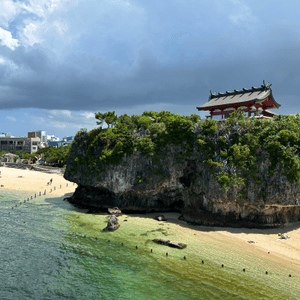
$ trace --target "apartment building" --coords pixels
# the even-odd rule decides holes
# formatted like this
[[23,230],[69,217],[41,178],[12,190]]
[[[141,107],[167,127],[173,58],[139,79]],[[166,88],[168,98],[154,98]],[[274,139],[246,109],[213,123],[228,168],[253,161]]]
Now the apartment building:
[[5,151],[11,153],[15,153],[18,151],[26,152],[30,154],[32,154],[36,152],[41,146],[41,142],[39,137],[16,137],[12,138],[0,138],[0,152]]
[[47,144],[47,138],[46,131],[41,130],[37,130],[39,131],[36,131],[37,137],[39,137],[41,139],[41,143]]

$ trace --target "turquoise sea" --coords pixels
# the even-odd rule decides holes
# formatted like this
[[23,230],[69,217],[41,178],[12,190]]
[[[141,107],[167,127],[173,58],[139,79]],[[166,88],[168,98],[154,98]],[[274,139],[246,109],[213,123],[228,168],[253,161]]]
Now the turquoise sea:
[[[85,299],[162,299],[263,299],[273,299],[259,293],[249,297],[249,293],[244,292],[250,286],[226,277],[226,273],[204,265],[197,275],[188,260],[178,261],[178,272],[165,262],[168,258],[160,259],[150,255],[146,255],[126,246],[126,240],[133,237],[124,237],[124,243],[122,247],[119,240],[114,240],[113,234],[107,235],[100,232],[96,237],[87,235],[91,231],[86,231],[86,238],[84,228],[77,232],[71,212],[79,211],[61,197],[55,198],[39,197],[24,203],[29,194],[19,192],[0,190],[0,220],[1,236],[0,249],[1,257],[0,280],[0,299]],[[255,291],[255,284],[251,287]]]

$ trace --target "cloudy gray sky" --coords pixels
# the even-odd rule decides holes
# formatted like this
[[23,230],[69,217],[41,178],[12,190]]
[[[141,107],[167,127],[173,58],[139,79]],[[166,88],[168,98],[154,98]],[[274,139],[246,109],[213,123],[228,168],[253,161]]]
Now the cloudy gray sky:
[[[94,113],[116,110],[116,114],[140,114],[145,110],[166,110],[183,115],[198,113],[195,106],[201,106],[208,100],[209,90],[221,92],[261,85],[263,80],[272,83],[273,97],[283,106],[276,112],[287,114],[300,112],[299,96],[300,44],[300,0],[292,0],[113,0],[0,0],[0,132],[10,132],[16,136],[27,135],[28,131],[43,130],[61,137],[74,134],[82,127],[90,129],[96,127]],[[207,113],[201,113],[202,118]]]

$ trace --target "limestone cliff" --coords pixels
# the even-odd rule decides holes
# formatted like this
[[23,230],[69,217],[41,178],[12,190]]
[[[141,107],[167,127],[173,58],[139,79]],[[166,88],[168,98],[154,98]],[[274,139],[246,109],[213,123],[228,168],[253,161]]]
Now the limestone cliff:
[[[88,166],[81,165],[75,171],[72,167],[77,156],[87,156],[83,146],[87,139],[87,134],[82,132],[80,143],[73,143],[71,156],[69,157],[64,177],[68,180],[78,184],[76,191],[69,201],[74,204],[90,208],[94,210],[107,211],[107,208],[116,206],[126,213],[131,212],[176,211],[181,212],[183,219],[197,224],[240,227],[254,227],[261,228],[282,226],[288,223],[300,221],[299,186],[295,183],[291,184],[283,173],[283,169],[279,166],[271,177],[269,171],[270,161],[267,154],[262,151],[257,153],[258,159],[256,163],[258,170],[257,177],[259,184],[250,176],[247,177],[246,186],[230,186],[227,191],[219,184],[213,175],[212,169],[208,168],[204,162],[205,154],[194,145],[192,155],[178,159],[178,155],[184,151],[184,145],[175,146],[170,144],[160,151],[159,159],[155,161],[151,155],[143,155],[136,150],[131,156],[125,154],[120,163],[116,165],[111,164],[104,167],[97,173],[92,173]],[[150,133],[141,129],[135,135],[143,136]],[[101,148],[95,148],[94,156],[100,156]]]

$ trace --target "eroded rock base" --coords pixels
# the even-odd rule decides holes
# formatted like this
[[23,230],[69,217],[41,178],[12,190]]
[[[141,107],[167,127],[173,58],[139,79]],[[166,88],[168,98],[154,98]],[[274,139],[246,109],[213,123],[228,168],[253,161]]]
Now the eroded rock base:
[[229,227],[264,228],[276,228],[300,221],[300,206],[296,205],[272,205],[268,204],[252,205],[240,205],[236,202],[228,203],[223,207],[219,202],[215,207],[210,207],[211,211],[205,208],[200,200],[188,203],[184,206],[178,206],[180,199],[180,194],[172,198],[169,192],[162,194],[158,197],[157,194],[146,197],[130,194],[131,193],[117,195],[105,189],[79,185],[73,196],[67,199],[71,203],[81,208],[86,208],[93,212],[102,212],[107,213],[109,207],[117,207],[124,213],[139,213],[162,212],[178,212],[182,213],[180,219],[192,224],[197,225]]

